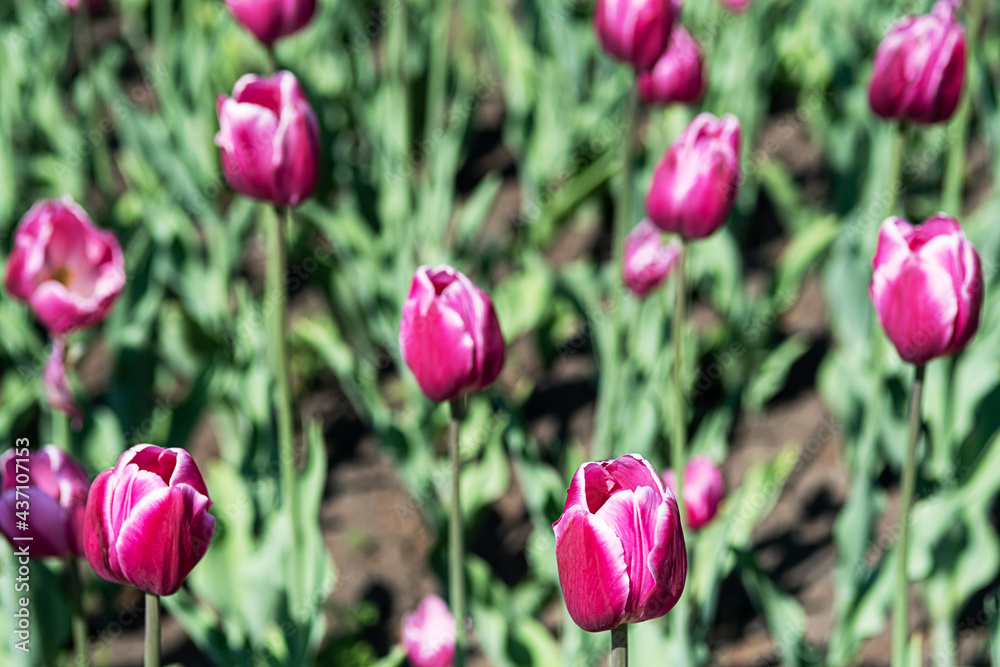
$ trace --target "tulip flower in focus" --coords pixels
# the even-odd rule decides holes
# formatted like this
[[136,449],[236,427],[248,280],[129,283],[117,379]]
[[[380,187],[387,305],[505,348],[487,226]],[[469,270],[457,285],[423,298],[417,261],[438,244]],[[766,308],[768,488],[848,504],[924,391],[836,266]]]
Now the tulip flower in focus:
[[55,335],[99,322],[104,318],[123,288],[125,280],[124,262],[120,245],[112,232],[98,229],[83,209],[69,198],[43,200],[33,206],[21,220],[14,234],[14,245],[6,267],[5,287],[12,296],[28,303],[48,330]]
[[494,382],[504,363],[504,341],[491,299],[462,273],[445,264],[433,269],[424,266],[417,269],[407,298],[403,306],[399,337],[400,350],[404,361],[413,373],[424,394],[433,401],[449,401],[465,394],[480,391]]
[[661,284],[668,276],[681,250],[681,245],[678,241],[665,242],[661,231],[647,219],[643,219],[626,237],[624,242],[623,281],[626,287],[638,297],[642,297]]
[[[25,457],[17,456],[15,450],[7,450],[0,458],[0,529],[13,546],[22,546],[28,544],[31,558],[72,558],[83,554],[84,517],[90,479],[80,464],[58,447],[48,445],[35,452],[31,452]],[[20,528],[16,513],[24,511],[25,507],[16,503],[27,499],[29,510],[26,531]],[[13,541],[15,537],[31,537],[30,543]],[[18,486],[26,486],[19,495],[17,490]]]
[[[715,517],[725,492],[724,482],[720,470],[709,457],[702,455],[694,455],[688,462],[685,468],[683,484],[683,498],[687,512],[688,526],[692,529],[698,529]],[[668,469],[663,476],[664,485],[671,490],[677,489],[676,474],[672,469]]]
[[664,616],[675,605],[683,590],[687,568],[685,544],[676,502],[673,493],[663,487],[659,475],[647,461],[638,455],[626,455],[613,460],[584,463],[577,471],[570,486],[563,514],[554,524],[558,573],[568,612],[577,625],[589,632],[608,631],[623,623],[636,623]]
[[232,15],[263,44],[270,45],[280,38],[294,33],[305,27],[313,18],[316,8],[316,0],[224,0]]
[[94,571],[104,579],[117,583],[130,584],[147,593],[163,596],[175,593],[206,552],[214,532],[215,520],[208,512],[211,502],[203,479],[194,461],[186,451],[179,449],[166,449],[151,445],[137,445],[123,453],[115,467],[100,474],[94,481],[86,506],[85,538],[85,554]]
[[929,15],[903,17],[885,36],[876,51],[871,81],[869,87],[869,100],[872,110],[880,117],[927,124],[941,122],[951,117],[959,102],[965,77],[966,59],[965,31],[953,16],[958,3],[953,0],[939,0]]
[[703,57],[700,46],[687,30],[677,24],[672,30],[668,47],[651,68],[640,73],[637,82],[640,98],[648,104],[659,104],[663,105],[676,102],[684,103],[697,101],[705,91],[705,83]]
[[435,595],[428,595],[422,599],[416,611],[405,614],[402,623],[402,643],[410,663],[415,667],[450,667],[453,663],[456,644],[456,622],[443,599]]
[[270,77],[246,75],[238,79],[231,98],[220,96],[217,102],[220,129],[214,140],[220,150],[222,167],[227,180],[236,191],[246,196],[285,206],[296,206],[311,195],[315,188],[319,166],[319,126],[312,109],[293,74],[282,71]]
[[734,202],[740,183],[740,125],[736,117],[728,114],[719,119],[708,113],[701,113],[693,120],[679,139],[673,143],[655,170],[646,201],[647,215],[662,230],[678,234],[687,239],[699,239],[711,235],[723,224]]
[[978,329],[983,298],[983,277],[979,255],[955,219],[939,213],[917,227],[899,218],[888,218],[880,229],[869,293],[880,324],[904,361],[920,365],[937,357],[954,355],[963,349]]
[[600,45],[612,57],[631,64],[639,71],[652,67],[667,47],[671,30],[679,12],[680,4],[672,0],[598,0],[594,9],[594,25]]

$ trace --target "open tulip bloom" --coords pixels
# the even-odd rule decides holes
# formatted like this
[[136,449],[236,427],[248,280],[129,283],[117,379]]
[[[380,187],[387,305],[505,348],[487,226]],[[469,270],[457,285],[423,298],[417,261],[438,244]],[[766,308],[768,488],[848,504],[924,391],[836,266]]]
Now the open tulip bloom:
[[655,469],[641,456],[633,454],[606,461],[584,463],[577,471],[570,485],[563,514],[554,524],[556,557],[560,582],[568,612],[577,625],[588,632],[615,630],[624,624],[641,622],[663,616],[674,607],[684,588],[687,566],[686,548],[677,505],[673,493],[664,487]]

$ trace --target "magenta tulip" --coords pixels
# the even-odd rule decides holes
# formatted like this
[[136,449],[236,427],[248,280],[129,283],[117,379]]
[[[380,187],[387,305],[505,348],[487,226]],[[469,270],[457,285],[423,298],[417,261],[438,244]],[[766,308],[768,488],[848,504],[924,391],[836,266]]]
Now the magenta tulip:
[[413,373],[423,393],[433,401],[448,401],[465,394],[480,391],[494,382],[503,366],[505,353],[503,337],[491,299],[462,273],[445,264],[433,269],[424,266],[417,269],[407,298],[403,306],[399,337],[400,350],[404,361]]
[[78,431],[83,426],[83,416],[75,400],[69,382],[64,362],[65,348],[65,341],[61,338],[57,338],[54,342],[50,356],[43,372],[43,385],[47,402],[53,408],[70,416],[73,428]]
[[677,506],[672,492],[664,489],[659,476],[650,464],[639,455],[625,455],[614,460],[585,463],[577,471],[570,486],[563,514],[554,525],[558,573],[568,612],[577,625],[589,632],[607,631],[623,623],[635,623],[664,616],[676,603],[684,587],[687,564],[686,549]]
[[966,238],[957,220],[938,213],[918,227],[898,218],[889,218],[882,225],[873,262],[873,275],[869,293],[880,323],[903,360],[915,364],[923,364],[936,357],[955,355],[963,349],[978,329],[983,298],[983,279],[980,259],[975,248]]
[[624,239],[623,282],[632,293],[639,297],[643,297],[663,282],[669,274],[681,250],[681,245],[678,241],[664,242],[663,233],[647,219],[643,219]]
[[648,104],[688,103],[698,100],[705,91],[705,81],[702,52],[697,42],[683,26],[677,25],[672,30],[668,47],[662,54],[651,69],[639,73],[637,84],[641,99]]
[[220,95],[217,104],[220,129],[214,140],[220,151],[223,171],[230,185],[240,194],[284,206],[296,206],[311,195],[315,188],[319,166],[319,128],[317,120],[294,75],[288,72],[280,72],[267,78],[247,74],[237,81],[231,99]]
[[676,233],[687,239],[699,239],[711,235],[723,224],[734,202],[740,183],[740,123],[734,116],[728,114],[719,119],[708,113],[701,113],[693,120],[679,139],[673,143],[655,170],[646,203],[648,217],[664,231]]
[[886,35],[876,51],[872,76],[868,91],[871,109],[880,117],[927,124],[940,122],[951,117],[957,107],[962,91],[966,65],[966,48],[964,30],[954,17],[955,8],[958,3],[953,0],[939,0],[930,14],[918,16],[909,15],[900,20]]
[[456,623],[444,600],[435,595],[428,595],[422,599],[416,611],[405,615],[402,622],[402,643],[410,663],[415,667],[449,667],[453,664],[456,642]]
[[[683,490],[683,498],[687,512],[688,528],[698,529],[715,517],[725,492],[724,482],[720,470],[709,457],[702,455],[694,455],[688,462],[685,468]],[[664,485],[671,490],[676,489],[676,474],[672,469],[668,469],[663,476]]]
[[[27,545],[31,558],[72,558],[83,554],[84,517],[90,479],[82,467],[62,450],[51,444],[24,456],[14,450],[7,450],[0,458],[0,491],[0,530],[16,549]],[[31,541],[13,541],[24,537],[30,537]],[[18,487],[26,487],[18,495]]]
[[224,0],[232,15],[261,42],[269,46],[278,39],[296,32],[305,27],[313,18],[316,8],[316,0]]
[[55,335],[98,322],[104,318],[123,288],[125,281],[124,263],[121,248],[113,232],[97,229],[84,210],[67,197],[41,201],[33,206],[21,220],[15,232],[13,248],[6,267],[5,286],[14,298],[28,302],[42,323]]
[[619,60],[630,63],[639,71],[653,66],[667,46],[671,30],[679,11],[679,4],[672,0],[597,0],[594,10],[594,26],[601,45],[608,54]]
[[138,445],[124,452],[115,467],[100,474],[95,480],[87,501],[85,531],[85,551],[87,559],[96,573],[106,580],[132,585],[147,593],[158,595],[170,595],[176,592],[190,572],[206,553],[214,531],[215,520],[208,511],[211,504],[203,478],[191,456],[182,449],[165,449],[151,445]]

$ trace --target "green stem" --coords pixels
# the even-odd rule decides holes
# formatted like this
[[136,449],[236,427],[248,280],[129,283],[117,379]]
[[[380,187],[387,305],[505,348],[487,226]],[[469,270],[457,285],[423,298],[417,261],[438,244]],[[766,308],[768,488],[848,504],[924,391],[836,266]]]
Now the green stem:
[[950,143],[943,188],[942,209],[952,215],[960,215],[966,165],[966,149],[968,138],[968,129],[971,112],[971,104],[975,65],[976,48],[983,11],[983,0],[970,0],[969,5],[968,24],[966,29],[968,62],[966,83],[961,103],[949,129]]
[[[272,367],[276,392],[278,451],[282,491],[292,529],[291,559],[288,564],[290,581],[289,591],[290,605],[295,615],[299,610],[299,566],[297,547],[301,542],[299,538],[300,511],[296,486],[296,473],[291,398],[286,333],[287,321],[287,295],[285,282],[286,264],[285,231],[280,211],[275,217],[265,216],[265,225],[267,240],[267,291],[265,302],[270,328]],[[290,227],[292,214],[290,208],[285,208],[285,219]]]
[[158,0],[154,2],[153,17],[153,32],[156,45],[155,47],[159,53],[161,59],[165,62],[173,13],[173,4],[174,0]]
[[160,613],[160,601],[158,595],[147,593],[145,597],[146,601],[146,607],[145,626],[146,624],[144,659],[144,667],[160,667],[161,630]]
[[611,654],[611,667],[627,667],[628,663],[628,624],[624,623],[611,630],[612,649]]
[[899,540],[897,544],[898,562],[893,631],[893,664],[901,667],[908,664],[906,657],[908,629],[908,581],[907,576],[909,531],[915,484],[917,447],[920,439],[921,411],[921,403],[925,368],[923,364],[916,366],[914,381],[911,394],[908,443],[904,465],[900,507],[900,527]]
[[69,417],[59,409],[54,408],[50,408],[51,420],[51,434],[52,444],[56,445],[68,452],[72,452],[72,437],[70,432]]
[[624,238],[630,226],[630,218],[632,205],[633,183],[633,167],[635,136],[637,130],[639,109],[637,89],[634,85],[628,94],[625,123],[625,139],[623,143],[622,186],[619,205],[615,216],[612,243],[615,266],[620,267],[622,262],[624,251],[623,246]]
[[683,329],[686,309],[685,262],[687,247],[685,243],[678,255],[675,268],[675,297],[672,327],[673,347],[673,362],[674,430],[671,440],[671,464],[675,472],[676,484],[675,494],[683,527],[687,525],[687,517],[686,506],[683,499],[683,481],[686,462],[686,429],[687,431],[683,369]]
[[465,618],[464,567],[463,527],[460,497],[460,464],[459,437],[460,423],[464,414],[462,398],[450,401],[451,419],[448,434],[448,446],[452,477],[452,492],[450,512],[449,545],[449,570],[451,610],[455,618],[456,628],[456,646],[454,667],[464,667],[466,647]]
[[265,47],[267,58],[269,73],[273,74],[277,72],[277,60],[273,43],[265,45]]
[[903,155],[905,144],[905,125],[901,124],[894,124],[891,160],[889,167],[889,176],[886,211],[886,217],[893,216],[896,212],[898,195],[902,190],[901,176]]
[[83,599],[84,589],[79,567],[79,562],[75,559],[71,559],[66,562],[67,588],[71,596],[72,614],[72,633],[75,656],[74,667],[89,667],[90,663],[89,653],[88,628],[85,614],[83,608]]

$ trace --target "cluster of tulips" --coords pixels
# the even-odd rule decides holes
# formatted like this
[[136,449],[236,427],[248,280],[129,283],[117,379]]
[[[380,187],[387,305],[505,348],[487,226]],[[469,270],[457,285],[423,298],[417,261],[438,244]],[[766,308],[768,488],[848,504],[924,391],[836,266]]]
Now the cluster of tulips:
[[[612,665],[627,665],[627,625],[665,616],[682,597],[689,565],[684,530],[696,530],[714,518],[725,492],[717,463],[702,455],[686,460],[683,377],[675,362],[676,431],[671,443],[673,469],[661,475],[641,455],[629,454],[581,465],[571,480],[562,516],[553,525],[559,578],[569,615],[586,632],[612,632]],[[104,579],[134,586],[150,595],[149,613],[155,620],[157,596],[174,594],[210,546],[214,528],[209,491],[191,456],[185,451],[137,444],[91,483],[83,467],[51,444],[29,455],[32,557],[85,560]],[[450,605],[431,595],[403,622],[403,647],[416,667],[463,665],[466,631],[458,431],[466,396],[491,386],[504,366],[505,342],[491,298],[455,267],[418,267],[402,309],[399,337],[400,354],[427,399],[449,405],[453,422],[448,437],[453,479],[449,536]],[[905,572],[908,515],[912,502],[923,368],[930,360],[959,353],[976,332],[984,292],[980,259],[955,218],[943,212],[916,226],[897,216],[893,203],[879,231],[869,294],[879,323],[903,360],[916,366],[911,428],[902,499],[900,567]],[[97,228],[83,209],[67,198],[38,202],[19,223],[4,275],[7,292],[30,305],[52,337],[52,351],[42,377],[47,402],[80,428],[82,416],[68,380],[65,359],[70,334],[104,320],[126,283],[122,250],[113,233]],[[714,234],[726,221],[740,188],[741,127],[735,115],[698,114],[657,164],[645,200],[646,216],[620,240],[622,283],[639,299],[652,294],[672,273],[676,278],[673,345],[680,360],[686,297],[683,263],[686,245]],[[215,139],[225,177],[237,193],[272,204],[287,215],[315,192],[319,172],[320,138],[318,121],[294,74],[282,70],[268,76],[244,75],[217,104],[219,129]],[[954,18],[955,1],[941,0],[929,15],[905,17],[888,32],[875,55],[869,105],[878,116],[901,123],[929,124],[948,120],[960,102],[965,70],[965,34]],[[593,13],[597,38],[608,54],[635,67],[637,96],[648,104],[697,102],[707,85],[703,50],[679,22],[681,5],[673,0],[598,0]],[[289,492],[295,479],[285,344],[284,246],[281,216],[267,219],[269,287],[277,299],[271,316],[282,485]],[[226,0],[234,16],[267,47],[307,25],[316,9],[314,0]],[[18,459],[9,451],[1,460],[0,530],[10,539],[25,533],[16,527]],[[894,654],[905,655],[907,602],[904,579],[895,612]],[[158,626],[148,629],[147,664],[158,664]],[[726,4],[739,12],[748,3],[735,0]]]

